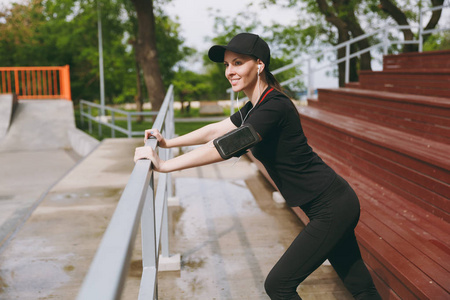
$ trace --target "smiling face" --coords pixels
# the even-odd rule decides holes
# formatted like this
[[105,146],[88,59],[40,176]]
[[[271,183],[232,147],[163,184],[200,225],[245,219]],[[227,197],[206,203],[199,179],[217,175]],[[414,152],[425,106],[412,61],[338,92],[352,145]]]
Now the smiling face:
[[244,91],[244,93],[248,96],[252,94],[256,86],[258,75],[257,73],[258,69],[258,65],[256,60],[250,56],[236,53],[227,50],[224,55],[225,75],[229,81],[231,85],[234,92]]

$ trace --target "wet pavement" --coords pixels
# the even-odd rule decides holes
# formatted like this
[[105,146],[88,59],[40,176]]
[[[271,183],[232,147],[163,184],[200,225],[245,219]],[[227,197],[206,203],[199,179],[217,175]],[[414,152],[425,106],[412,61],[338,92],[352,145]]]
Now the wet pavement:
[[[180,207],[172,212],[173,228],[170,244],[171,253],[181,253],[181,270],[174,272],[160,272],[158,276],[159,299],[269,299],[264,290],[264,280],[269,271],[304,226],[293,212],[283,204],[278,204],[272,200],[273,188],[248,159],[243,157],[238,161],[230,161],[174,173],[175,191],[180,201]],[[297,289],[303,299],[322,299],[326,300],[339,299],[353,299],[344,287],[331,266],[324,264]],[[137,245],[130,275],[124,294],[124,299],[136,299],[140,275],[139,245]]]
[[[267,299],[263,286],[265,276],[303,226],[295,214],[288,208],[272,201],[273,188],[252,164],[244,157],[237,161],[231,161],[173,173],[175,192],[180,201],[180,207],[172,209],[171,253],[181,253],[181,271],[163,272],[158,273],[159,299]],[[75,299],[83,279],[134,165],[132,158],[135,147],[142,144],[141,139],[107,139],[92,153],[77,165],[61,180],[53,186],[27,221],[0,252],[0,299]],[[336,275],[331,266],[323,265],[302,284],[298,290],[304,299],[352,299]],[[140,243],[137,239],[128,277],[122,299],[137,299],[141,272]]]

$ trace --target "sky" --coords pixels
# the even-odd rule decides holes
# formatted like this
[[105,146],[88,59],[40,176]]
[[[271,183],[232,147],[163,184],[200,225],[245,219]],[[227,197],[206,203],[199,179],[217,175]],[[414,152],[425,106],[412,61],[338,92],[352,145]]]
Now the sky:
[[205,41],[205,37],[213,35],[213,31],[214,19],[209,14],[208,8],[221,11],[223,16],[231,18],[240,12],[247,10],[248,4],[254,3],[250,10],[258,15],[259,20],[266,20],[270,22],[274,20],[285,25],[295,23],[297,18],[297,13],[291,9],[281,9],[274,6],[270,7],[270,10],[265,10],[259,9],[259,3],[264,2],[260,0],[228,0],[224,1],[212,0],[172,0],[171,4],[167,5],[166,12],[173,17],[178,16],[182,29],[182,36],[185,37],[187,45],[195,48],[200,51],[206,50],[211,46],[209,42]]

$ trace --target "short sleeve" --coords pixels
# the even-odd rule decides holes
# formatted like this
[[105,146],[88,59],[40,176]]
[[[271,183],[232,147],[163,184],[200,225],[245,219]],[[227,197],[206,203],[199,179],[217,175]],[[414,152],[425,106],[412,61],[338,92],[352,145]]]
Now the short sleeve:
[[271,99],[271,101],[264,103],[253,112],[252,111],[244,123],[250,123],[261,137],[263,141],[264,140],[268,139],[269,135],[273,134],[274,132],[279,126],[282,120],[284,113],[284,105],[275,99]]
[[242,108],[232,115],[231,114],[230,118],[232,122],[236,127],[240,127],[242,125],[242,121],[247,114],[249,110],[253,107],[250,101],[248,101]]

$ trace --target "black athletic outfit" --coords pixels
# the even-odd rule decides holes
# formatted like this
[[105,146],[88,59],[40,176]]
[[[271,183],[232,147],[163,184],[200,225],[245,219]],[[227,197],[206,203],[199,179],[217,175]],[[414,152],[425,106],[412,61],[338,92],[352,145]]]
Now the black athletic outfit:
[[354,233],[354,229],[359,219],[360,208],[358,198],[349,184],[332,170],[312,149],[308,144],[301,125],[299,115],[295,106],[285,95],[269,87],[264,92],[254,108],[250,101],[238,112],[231,116],[231,120],[238,128],[243,122],[251,124],[263,139],[251,149],[252,153],[265,167],[289,206],[300,206],[311,221],[300,233],[270,272],[265,283],[265,289],[271,299],[301,299],[296,291],[298,285],[327,259],[328,259],[348,289],[356,299],[381,299],[375,288],[371,277],[362,259]]

